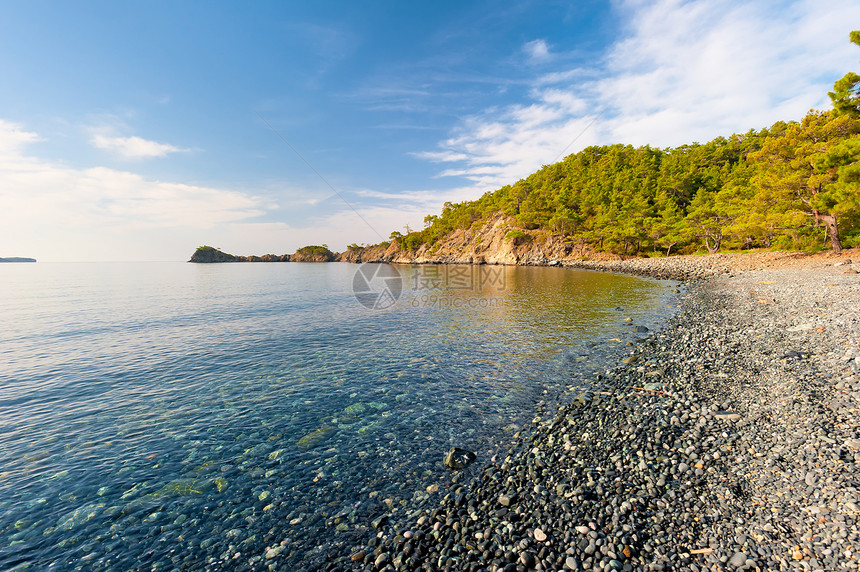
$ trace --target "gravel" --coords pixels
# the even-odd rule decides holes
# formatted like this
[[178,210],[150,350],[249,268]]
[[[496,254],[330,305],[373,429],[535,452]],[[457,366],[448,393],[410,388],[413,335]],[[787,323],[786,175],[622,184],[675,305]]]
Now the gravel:
[[419,512],[407,521],[381,523],[369,539],[329,562],[328,570],[446,570],[457,571],[594,570],[857,570],[860,563],[858,468],[860,461],[860,276],[845,257],[778,257],[768,254],[697,263],[695,256],[664,260],[652,275],[695,278],[681,296],[681,309],[668,325],[631,349],[633,359],[616,365],[552,417],[536,421],[506,453],[497,457],[468,482],[453,481],[439,505]]

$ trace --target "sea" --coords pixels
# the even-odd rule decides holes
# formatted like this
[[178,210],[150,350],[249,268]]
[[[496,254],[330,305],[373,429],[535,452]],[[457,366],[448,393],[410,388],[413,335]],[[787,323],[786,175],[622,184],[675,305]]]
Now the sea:
[[[0,570],[263,570],[315,570],[376,534],[373,524],[405,522],[438,503],[454,481],[467,485],[470,476],[611,368],[626,351],[663,325],[675,306],[674,282],[563,268],[449,265],[407,266],[335,263],[48,263],[0,265]],[[443,458],[452,446],[475,452],[476,461],[460,472],[444,467]]]

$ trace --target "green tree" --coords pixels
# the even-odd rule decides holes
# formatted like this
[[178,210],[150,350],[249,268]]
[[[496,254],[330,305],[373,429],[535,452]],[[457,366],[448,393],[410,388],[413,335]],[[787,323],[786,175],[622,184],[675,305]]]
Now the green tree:
[[[860,116],[860,75],[854,72],[850,72],[834,83],[834,91],[828,93],[833,103],[834,109],[839,113]],[[852,31],[850,34],[850,41],[860,47],[860,31]]]
[[685,240],[682,233],[684,227],[683,212],[678,206],[674,198],[663,192],[658,196],[656,203],[662,209],[647,221],[648,236],[651,240],[655,253],[658,248],[666,248],[666,256],[670,256],[673,248]]
[[734,222],[724,202],[718,197],[718,193],[703,188],[695,196],[691,204],[686,219],[687,223],[686,234],[698,236],[709,253],[714,253],[720,250],[723,242],[726,228]]
[[841,253],[842,247],[839,231],[839,217],[856,215],[858,184],[858,162],[860,158],[860,147],[857,143],[857,135],[860,131],[860,118],[831,112],[810,111],[800,124],[791,123],[778,135],[767,139],[761,150],[749,156],[758,168],[752,182],[761,194],[759,198],[788,217],[799,212],[807,217],[807,226],[824,227],[834,253]]

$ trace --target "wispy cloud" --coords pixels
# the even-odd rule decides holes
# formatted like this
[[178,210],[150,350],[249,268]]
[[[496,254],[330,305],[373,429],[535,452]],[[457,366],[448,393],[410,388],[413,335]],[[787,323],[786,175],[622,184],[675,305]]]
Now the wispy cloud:
[[[474,183],[472,195],[513,182],[552,161],[569,145],[568,154],[588,145],[619,142],[639,145],[672,146],[766,126],[778,120],[799,119],[809,108],[828,106],[826,93],[835,79],[856,66],[858,50],[847,41],[852,22],[860,21],[860,5],[851,0],[835,0],[826,4],[807,0],[792,2],[709,0],[694,1],[666,0],[651,2],[632,0],[615,5],[624,22],[621,38],[591,68],[558,69],[533,79],[528,102],[489,110],[465,118],[435,150],[417,155],[426,160],[451,164],[439,175],[463,177]],[[549,54],[548,47],[537,39],[522,48],[529,55]]]
[[[35,157],[26,147],[45,138],[19,124],[0,119],[0,227],[0,255],[24,255],[46,260],[143,260],[186,259],[197,245],[208,243],[238,254],[289,253],[304,245],[326,243],[338,251],[353,242],[377,243],[394,229],[421,228],[424,215],[438,206],[434,201],[448,196],[428,192],[401,197],[377,194],[369,190],[354,191],[356,205],[371,197],[374,203],[360,206],[361,218],[336,196],[308,197],[304,191],[280,187],[267,189],[263,195],[238,190],[155,180],[130,171],[103,167],[77,168]],[[304,219],[290,222],[277,219],[285,212],[303,212]],[[275,194],[279,197],[278,205],[266,197]]]
[[91,144],[97,148],[102,149],[126,159],[143,159],[164,157],[171,153],[188,152],[189,150],[165,143],[148,140],[135,136],[126,137],[112,136],[101,134],[94,134],[91,139]]
[[250,221],[266,212],[270,205],[262,198],[239,191],[149,179],[133,172],[102,167],[74,168],[36,158],[26,153],[26,145],[38,140],[39,136],[17,124],[0,120],[0,189],[0,228],[5,229],[1,246],[5,251],[50,253],[48,257],[74,259],[75,254],[66,252],[72,236],[88,245],[88,251],[76,253],[90,260],[124,247],[145,245],[166,230],[189,234],[227,224]]
[[0,157],[14,155],[25,145],[39,140],[38,135],[34,132],[25,131],[23,127],[15,123],[0,119]]
[[860,4],[837,0],[826,5],[804,1],[789,3],[712,0],[696,2],[663,0],[651,6],[629,1],[622,8],[630,11],[629,34],[610,51],[606,64],[607,76],[592,85],[595,101],[607,106],[609,118],[602,127],[605,139],[641,144],[673,145],[692,140],[704,141],[722,134],[763,127],[779,119],[798,119],[811,107],[828,106],[826,93],[834,80],[856,64],[857,56],[847,40],[851,22],[860,19]]
[[374,201],[381,207],[396,210],[402,213],[420,214],[419,220],[423,220],[423,217],[435,210],[446,201],[459,201],[463,193],[472,190],[471,186],[462,188],[454,188],[442,191],[436,190],[418,190],[395,192],[383,192],[370,189],[361,189],[353,192],[361,198],[380,199],[384,202]]
[[585,128],[594,120],[594,116],[588,114],[588,102],[575,93],[553,89],[543,89],[532,92],[533,103],[529,105],[513,105],[501,110],[491,110],[483,115],[469,118],[461,125],[453,136],[440,143],[440,150],[417,154],[422,158],[439,163],[460,163],[457,167],[445,169],[439,175],[445,177],[464,177],[475,184],[472,195],[512,183],[534,171],[538,167],[556,160],[559,152],[569,146],[573,139],[579,137],[581,144],[595,144],[595,132],[586,132]]
[[523,46],[523,50],[530,60],[538,62],[543,62],[549,60],[551,56],[549,47],[547,43],[544,39],[539,39],[528,42]]

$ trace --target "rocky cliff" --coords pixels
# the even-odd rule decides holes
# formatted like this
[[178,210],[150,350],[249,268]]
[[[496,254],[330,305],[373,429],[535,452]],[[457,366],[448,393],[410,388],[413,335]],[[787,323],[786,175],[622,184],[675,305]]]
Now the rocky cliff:
[[541,230],[523,230],[504,217],[497,217],[480,228],[455,231],[430,247],[423,246],[415,251],[402,250],[396,241],[348,251],[338,255],[337,260],[356,263],[369,262],[384,262],[408,264],[445,263],[561,266],[573,268],[615,272],[666,279],[697,280],[720,274],[731,274],[732,269],[752,270],[764,267],[791,266],[814,258],[824,265],[845,266],[848,273],[858,273],[852,268],[851,251],[846,250],[843,257],[829,253],[812,254],[804,252],[772,252],[764,250],[752,253],[719,253],[702,256],[693,255],[646,257],[622,256],[593,250],[586,245],[569,243],[561,236]]
[[[483,226],[473,229],[457,229],[433,245],[423,245],[415,251],[402,250],[397,241],[349,251],[340,254],[336,260],[348,262],[435,263],[497,264],[512,265],[558,265],[565,261],[572,262],[594,254],[590,249],[565,242],[561,236],[542,230],[524,230],[515,228],[507,217],[499,216],[487,221]],[[612,255],[600,254],[600,259],[621,258]]]

